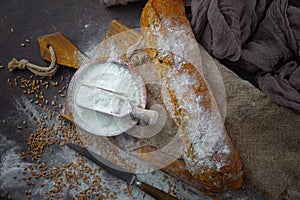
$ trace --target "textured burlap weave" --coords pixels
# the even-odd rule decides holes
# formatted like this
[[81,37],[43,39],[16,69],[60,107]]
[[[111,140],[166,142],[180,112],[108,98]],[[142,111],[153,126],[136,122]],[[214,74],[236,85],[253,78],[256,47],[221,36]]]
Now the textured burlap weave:
[[[268,97],[248,82],[242,79],[215,60],[218,67],[221,72],[226,90],[227,100],[227,112],[225,125],[241,157],[243,163],[245,178],[245,186],[261,192],[266,193],[269,198],[274,198],[283,197],[293,199],[300,199],[300,150],[299,146],[300,138],[300,115],[288,109],[271,102]],[[202,54],[204,60],[206,55]]]

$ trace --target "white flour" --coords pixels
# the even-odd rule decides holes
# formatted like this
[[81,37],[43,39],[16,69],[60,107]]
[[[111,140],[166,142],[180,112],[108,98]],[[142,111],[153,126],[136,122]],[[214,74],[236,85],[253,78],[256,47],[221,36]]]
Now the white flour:
[[[117,118],[103,113],[97,112],[78,106],[76,102],[90,101],[85,103],[87,104],[95,102],[95,108],[97,108],[97,104],[101,103],[103,108],[106,105],[112,105],[108,98],[98,96],[95,99],[95,96],[85,93],[81,90],[79,91],[80,87],[82,84],[94,87],[99,87],[119,93],[123,96],[127,96],[129,101],[136,106],[140,105],[145,106],[141,99],[141,95],[143,95],[143,88],[136,83],[137,77],[127,69],[116,64],[108,62],[103,63],[99,63],[89,66],[82,77],[78,78],[74,82],[72,97],[77,100],[73,100],[74,107],[74,121],[81,127],[85,130],[96,135],[115,135],[123,132],[134,126],[137,123],[129,116],[122,118]],[[107,107],[107,110],[112,110],[113,108]],[[106,101],[97,101],[102,99]],[[101,95],[105,95],[105,93],[101,93]],[[122,108],[114,108],[117,110]],[[94,99],[87,99],[92,98]]]

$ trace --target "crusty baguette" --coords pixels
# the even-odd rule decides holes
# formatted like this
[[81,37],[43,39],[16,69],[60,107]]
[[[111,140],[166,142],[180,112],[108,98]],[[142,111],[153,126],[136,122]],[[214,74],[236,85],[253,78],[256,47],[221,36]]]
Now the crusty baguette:
[[[208,128],[203,128],[207,125],[213,126],[211,120],[212,105],[214,100],[209,91],[208,85],[199,71],[193,64],[187,62],[182,59],[176,59],[171,49],[177,46],[170,47],[166,47],[169,51],[162,50],[163,46],[162,41],[167,41],[172,34],[179,31],[189,37],[194,38],[193,33],[188,20],[185,15],[184,6],[182,0],[149,0],[143,10],[140,23],[142,28],[148,28],[148,30],[142,30],[142,34],[151,47],[158,47],[156,48],[150,48],[146,51],[153,61],[155,70],[160,78],[163,89],[161,95],[166,109],[172,118],[180,128],[185,140],[190,140],[182,158],[168,166],[166,171],[170,174],[194,186],[199,189],[214,192],[218,192],[241,187],[243,181],[242,177],[243,173],[241,160],[228,135],[223,127],[214,131],[212,127]],[[182,82],[184,76],[194,84],[186,84]],[[155,159],[150,157],[144,157],[143,159],[150,160]],[[200,128],[196,125],[200,124]]]

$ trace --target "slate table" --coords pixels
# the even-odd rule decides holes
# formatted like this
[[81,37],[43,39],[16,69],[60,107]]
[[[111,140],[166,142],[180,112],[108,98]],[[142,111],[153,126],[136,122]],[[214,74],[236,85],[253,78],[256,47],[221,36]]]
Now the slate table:
[[[2,0],[0,8],[0,65],[6,66],[0,72],[0,88],[1,93],[0,104],[0,116],[4,119],[8,115],[13,119],[19,118],[18,113],[14,106],[13,101],[21,95],[19,90],[15,88],[7,87],[7,78],[12,79],[19,75],[30,76],[29,72],[17,70],[12,73],[7,70],[6,65],[14,56],[18,59],[25,58],[33,63],[46,66],[50,64],[43,61],[40,56],[38,44],[36,41],[37,37],[57,32],[61,32],[65,35],[83,52],[87,52],[101,42],[107,30],[111,20],[116,19],[127,25],[135,27],[139,26],[139,19],[141,11],[145,2],[132,3],[127,6],[117,6],[113,8],[107,8],[99,1],[94,1],[66,0],[62,1],[54,0],[49,1],[31,0]],[[1,126],[1,133],[7,137],[22,142],[27,137],[23,137],[15,134],[16,130],[13,122],[8,122],[8,126]],[[67,77],[73,74],[75,70],[63,67],[58,72],[58,76],[64,75]],[[21,43],[27,43],[25,47],[21,47]],[[25,42],[26,38],[30,40],[30,44]],[[14,30],[13,34],[11,31],[12,27]]]

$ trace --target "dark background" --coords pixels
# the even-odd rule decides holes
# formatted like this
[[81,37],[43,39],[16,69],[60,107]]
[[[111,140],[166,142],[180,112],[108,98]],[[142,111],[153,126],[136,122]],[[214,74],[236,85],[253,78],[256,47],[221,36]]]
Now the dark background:
[[[130,4],[126,6],[117,6],[110,8],[106,8],[100,0],[14,0],[2,0],[0,7],[0,65],[5,66],[0,71],[0,158],[0,167],[3,162],[5,152],[10,151],[16,146],[18,153],[23,151],[26,152],[27,146],[26,142],[29,135],[35,131],[36,127],[35,123],[29,120],[27,115],[22,109],[24,106],[22,98],[28,99],[31,97],[24,95],[20,87],[10,87],[7,83],[8,78],[12,81],[19,76],[29,79],[31,72],[24,70],[16,70],[9,72],[7,65],[10,60],[14,57],[18,59],[27,59],[32,63],[43,66],[49,66],[49,64],[41,59],[38,43],[36,39],[41,36],[57,32],[62,32],[73,44],[79,48],[82,53],[87,52],[101,42],[108,29],[111,20],[115,19],[131,27],[138,27],[140,15],[143,7],[146,2],[144,1]],[[0,188],[0,199],[6,199],[10,193],[13,199],[24,199],[24,191],[28,189],[27,187],[10,185],[13,174],[8,177],[2,177]],[[54,78],[55,81],[59,81],[60,87],[68,82],[76,70],[70,68],[61,66]],[[46,94],[50,100],[57,92],[57,88],[50,87]],[[27,128],[23,128],[18,134],[17,126],[22,124],[22,120],[27,120]],[[62,75],[66,78],[64,81],[59,80]],[[26,47],[21,47],[21,43],[26,43]],[[26,38],[30,40],[30,44],[25,42]],[[2,120],[6,120],[6,124],[2,124]],[[14,143],[8,144],[7,140]],[[10,32],[13,27],[14,33]],[[6,188],[10,188],[8,192]]]
[[[139,20],[142,9],[145,3],[145,1],[130,4],[126,6],[115,6],[107,9],[100,0],[95,1],[89,0],[82,1],[80,0],[19,0],[2,0],[0,8],[0,65],[5,66],[0,71],[0,115],[2,119],[11,119],[19,117],[20,113],[15,108],[13,104],[13,97],[17,97],[23,95],[19,88],[11,87],[7,87],[7,78],[13,79],[20,75],[28,78],[31,74],[30,72],[18,70],[11,72],[8,71],[7,66],[8,62],[14,57],[18,59],[26,58],[32,63],[44,66],[50,65],[41,59],[39,51],[39,47],[36,39],[41,36],[57,32],[61,32],[75,45],[79,48],[81,52],[86,52],[101,42],[109,26],[111,20],[115,19],[131,27],[139,27]],[[24,142],[27,137],[26,130],[23,135],[16,135],[16,130],[14,121],[10,120],[6,126],[0,125],[1,134],[6,135],[9,139],[12,138]],[[57,77],[63,75],[67,77],[71,77],[75,70],[67,67],[60,67],[57,73]],[[21,43],[26,43],[26,47],[20,47]],[[25,42],[26,38],[30,40],[30,44]],[[14,31],[13,33],[9,30],[13,27]]]

